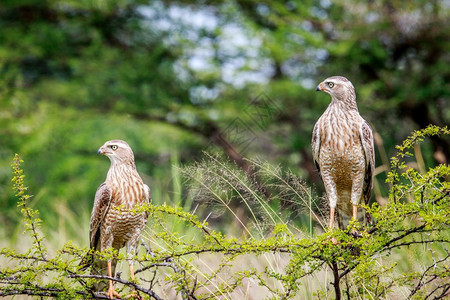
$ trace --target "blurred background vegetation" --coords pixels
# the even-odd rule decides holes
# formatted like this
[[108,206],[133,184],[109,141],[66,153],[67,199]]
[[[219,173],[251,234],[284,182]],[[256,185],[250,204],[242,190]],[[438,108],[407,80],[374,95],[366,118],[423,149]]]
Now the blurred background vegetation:
[[[374,201],[382,202],[387,195],[386,174],[388,159],[395,151],[394,145],[400,143],[412,130],[422,128],[429,124],[446,125],[450,118],[449,100],[450,96],[450,6],[448,1],[328,1],[207,1],[4,0],[0,5],[0,206],[0,235],[15,240],[21,233],[17,226],[20,220],[11,186],[11,162],[16,151],[25,161],[26,183],[34,197],[31,204],[39,210],[49,235],[62,244],[69,238],[87,246],[88,222],[96,188],[105,178],[110,163],[105,157],[96,157],[96,151],[106,140],[125,139],[135,151],[138,170],[151,188],[154,203],[180,204],[187,210],[195,209],[197,203],[184,188],[178,167],[200,160],[205,149],[226,155],[248,174],[253,175],[246,158],[266,161],[290,170],[304,178],[321,194],[323,188],[313,167],[310,146],[312,127],[330,102],[329,96],[314,91],[316,85],[328,76],[345,75],[355,85],[360,113],[371,123],[376,133],[376,180]],[[425,169],[438,163],[447,163],[449,158],[449,139],[436,137],[416,149],[417,161],[413,167]],[[217,227],[224,229],[228,224],[217,222]]]

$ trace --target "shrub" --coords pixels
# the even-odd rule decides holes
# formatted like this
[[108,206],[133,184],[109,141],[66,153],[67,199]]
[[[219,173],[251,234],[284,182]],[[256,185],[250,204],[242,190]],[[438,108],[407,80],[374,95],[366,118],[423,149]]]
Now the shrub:
[[[206,221],[200,221],[195,214],[174,206],[149,204],[137,210],[150,212],[150,222],[142,238],[142,250],[135,256],[137,281],[123,279],[119,272],[115,278],[101,275],[91,275],[79,269],[79,262],[89,249],[81,249],[69,241],[52,255],[45,247],[46,241],[39,229],[42,224],[38,212],[29,207],[30,196],[27,192],[19,155],[15,156],[13,164],[13,182],[26,231],[33,242],[32,247],[23,253],[5,247],[0,254],[10,262],[0,268],[0,296],[27,295],[65,299],[106,299],[105,295],[94,291],[94,282],[104,279],[112,279],[121,295],[129,294],[133,288],[143,297],[153,299],[181,298],[190,299],[240,298],[251,288],[253,295],[274,299],[342,297],[353,298],[387,298],[400,295],[409,299],[446,298],[450,292],[449,245],[450,205],[449,166],[442,164],[431,168],[424,174],[406,165],[405,160],[413,155],[407,151],[428,136],[449,135],[449,129],[431,126],[415,132],[398,147],[398,153],[391,161],[391,169],[387,181],[391,185],[388,204],[381,206],[375,204],[367,208],[376,222],[371,226],[359,226],[355,220],[347,229],[313,233],[312,224],[325,223],[317,208],[311,191],[302,180],[291,173],[257,161],[250,162],[257,171],[258,181],[249,178],[231,165],[215,157],[208,156],[204,161],[184,169],[190,188],[191,196],[234,213],[233,201],[246,208],[254,222],[240,222],[245,231],[245,238],[233,238],[211,228]],[[284,203],[297,204],[308,209],[310,225],[305,233],[286,221],[286,217],[279,213]],[[116,257],[120,263],[126,260],[124,254],[112,251],[94,253],[100,258]],[[421,263],[417,266],[404,266],[408,260]],[[177,224],[184,229],[181,233],[173,229]],[[355,229],[359,230],[360,236],[352,235]],[[331,285],[326,277],[331,273]],[[410,255],[419,255],[415,260]],[[333,237],[338,243],[331,242]]]

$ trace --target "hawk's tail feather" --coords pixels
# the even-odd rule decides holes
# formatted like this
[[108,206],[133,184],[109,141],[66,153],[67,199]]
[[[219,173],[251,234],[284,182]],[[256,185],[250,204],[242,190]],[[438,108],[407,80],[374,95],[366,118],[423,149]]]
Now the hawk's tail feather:
[[[352,215],[344,210],[343,210],[338,207],[336,211],[336,217],[338,226],[340,229],[344,229],[348,226],[349,222],[352,218]],[[363,212],[359,211],[358,214],[358,221],[359,221],[361,225],[366,224],[373,225],[373,220],[371,215],[367,211]]]
[[367,224],[372,225],[373,225],[373,220],[371,215],[369,214],[371,213],[366,212],[366,218]]
[[[103,275],[107,276],[108,272],[107,261],[101,260],[94,257],[95,250],[91,249],[82,259],[79,264],[79,270],[84,271],[91,267],[90,275]],[[102,280],[98,279],[94,285],[94,288],[97,292],[106,291],[108,287],[108,281],[103,279]],[[112,276],[115,277],[115,271],[117,263],[117,260],[113,259],[111,263],[112,271]]]
[[94,262],[94,258],[92,249],[91,248],[81,260],[78,266],[80,271],[84,271],[90,267],[93,263]]

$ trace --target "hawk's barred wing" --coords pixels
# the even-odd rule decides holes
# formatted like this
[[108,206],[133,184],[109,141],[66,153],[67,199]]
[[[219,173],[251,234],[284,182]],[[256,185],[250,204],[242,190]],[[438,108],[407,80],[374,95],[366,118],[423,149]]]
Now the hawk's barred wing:
[[320,149],[320,132],[319,128],[320,118],[319,121],[315,124],[312,135],[312,152],[314,163],[318,171],[319,175],[320,176],[321,176],[320,171],[319,159]]
[[97,190],[95,197],[94,204],[90,221],[90,248],[97,248],[100,237],[100,229],[103,220],[110,206],[112,195],[111,189],[107,187],[106,183],[102,183]]
[[365,156],[366,169],[364,182],[363,193],[364,201],[366,205],[369,203],[371,192],[373,186],[373,182],[375,159],[374,148],[373,135],[372,130],[368,123],[364,120],[361,127],[360,136],[362,145],[364,150]]

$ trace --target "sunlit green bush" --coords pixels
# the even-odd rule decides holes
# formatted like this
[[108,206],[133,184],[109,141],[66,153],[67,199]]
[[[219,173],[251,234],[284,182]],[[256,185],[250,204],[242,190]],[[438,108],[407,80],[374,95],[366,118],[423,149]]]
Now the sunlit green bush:
[[[370,226],[351,222],[348,229],[321,233],[312,232],[312,224],[326,223],[315,205],[319,205],[303,181],[290,172],[259,162],[250,162],[260,180],[249,179],[241,170],[215,157],[207,156],[205,160],[182,170],[193,196],[202,202],[229,210],[239,220],[233,205],[243,205],[253,219],[240,224],[246,233],[244,238],[237,239],[212,229],[206,221],[199,220],[195,213],[164,204],[142,206],[137,210],[150,212],[149,223],[142,237],[142,250],[135,256],[137,281],[132,281],[120,273],[114,278],[80,271],[79,262],[89,249],[80,248],[70,241],[54,253],[46,250],[46,240],[39,229],[43,224],[38,217],[39,212],[29,207],[30,196],[25,185],[20,156],[16,155],[12,165],[14,174],[13,182],[26,231],[33,241],[32,247],[23,253],[9,247],[2,249],[0,255],[9,262],[0,268],[0,296],[15,295],[27,295],[65,299],[107,298],[105,294],[95,292],[93,286],[97,280],[112,279],[121,295],[126,297],[134,288],[143,298],[158,299],[210,299],[221,298],[238,299],[250,294],[262,298],[278,299],[305,298],[339,298],[378,299],[401,295],[406,298],[419,299],[431,298],[440,299],[448,297],[450,289],[450,253],[446,248],[450,242],[450,201],[449,166],[442,164],[430,169],[424,174],[407,166],[405,160],[413,155],[407,151],[428,136],[449,135],[449,129],[430,126],[423,130],[416,131],[398,147],[398,153],[391,161],[392,168],[387,181],[391,185],[388,203],[384,206],[374,205],[367,208],[376,222]],[[295,228],[280,211],[283,207],[274,205],[278,202],[291,202],[309,211],[311,227],[306,230]],[[403,268],[411,249],[420,254],[420,266]],[[94,254],[103,258],[116,257],[121,262],[125,261],[125,255],[112,251]],[[316,280],[316,285],[308,285],[308,280]],[[176,230],[181,225],[185,228],[181,233]],[[357,229],[361,236],[352,235]],[[339,242],[335,245],[332,238]]]

